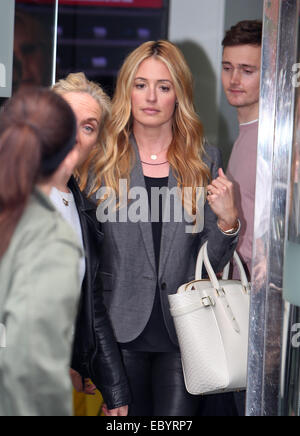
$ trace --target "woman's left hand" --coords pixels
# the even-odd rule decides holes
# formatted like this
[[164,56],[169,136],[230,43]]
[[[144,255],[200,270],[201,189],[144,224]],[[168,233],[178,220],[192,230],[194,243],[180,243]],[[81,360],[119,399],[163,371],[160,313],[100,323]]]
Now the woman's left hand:
[[227,177],[224,173],[221,167],[218,171],[218,177],[214,180],[207,187],[207,199],[210,206],[213,212],[217,215],[218,219],[218,224],[220,228],[224,231],[230,230],[236,226],[238,221],[238,212],[235,203],[234,188],[233,184]]
[[102,409],[102,410],[106,417],[107,416],[128,416],[128,406],[122,406],[118,408],[109,410],[106,404],[103,404]]

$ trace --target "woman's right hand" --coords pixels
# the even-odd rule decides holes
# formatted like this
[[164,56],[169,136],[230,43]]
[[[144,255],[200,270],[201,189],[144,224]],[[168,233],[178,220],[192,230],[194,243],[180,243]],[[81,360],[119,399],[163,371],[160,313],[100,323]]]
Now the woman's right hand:
[[214,180],[207,187],[208,196],[207,197],[208,202],[213,212],[217,215],[218,219],[218,224],[222,231],[226,231],[233,228],[237,226],[238,222],[238,213],[235,202],[234,188],[233,184],[223,172],[222,167],[218,171],[218,177]]

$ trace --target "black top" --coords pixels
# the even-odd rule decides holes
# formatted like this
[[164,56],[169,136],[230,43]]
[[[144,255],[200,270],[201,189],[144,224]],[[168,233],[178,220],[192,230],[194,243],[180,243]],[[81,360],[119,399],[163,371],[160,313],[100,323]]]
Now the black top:
[[[164,320],[161,304],[159,287],[157,282],[156,291],[152,312],[149,320],[144,330],[137,339],[129,343],[122,344],[122,348],[138,351],[149,352],[171,352],[178,351],[178,347],[172,343],[167,331]],[[160,196],[159,207],[159,220],[152,222],[152,228],[153,240],[157,272],[158,272],[159,266],[161,240],[162,228],[162,196]],[[154,178],[145,176],[145,181],[147,190],[150,209],[151,213],[151,189],[154,188],[168,187],[168,177],[160,178]]]
[[[162,228],[162,197],[159,198],[158,213],[158,217],[159,217],[158,221],[152,221],[152,231],[154,247],[155,256],[156,264],[156,270],[158,271],[159,267],[160,251],[161,240]],[[150,212],[152,211],[152,207],[157,205],[152,205],[151,200],[151,188],[162,188],[168,186],[168,177],[160,178],[153,178],[145,176],[145,179],[148,196]]]

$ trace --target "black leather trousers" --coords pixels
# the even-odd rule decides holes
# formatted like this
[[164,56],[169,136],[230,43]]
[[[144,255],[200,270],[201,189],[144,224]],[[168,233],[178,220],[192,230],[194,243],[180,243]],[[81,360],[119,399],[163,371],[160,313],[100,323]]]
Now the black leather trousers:
[[129,416],[236,416],[237,412],[232,394],[227,394],[208,396],[195,396],[188,393],[185,387],[180,353],[172,352],[160,353],[140,352],[122,349],[125,368],[128,376],[132,395],[132,403],[129,408]]

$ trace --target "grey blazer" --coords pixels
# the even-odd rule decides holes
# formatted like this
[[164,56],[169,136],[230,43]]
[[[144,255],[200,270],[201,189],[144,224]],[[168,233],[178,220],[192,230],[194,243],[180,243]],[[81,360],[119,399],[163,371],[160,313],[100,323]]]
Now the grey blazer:
[[[101,259],[100,275],[103,282],[105,303],[109,312],[116,336],[118,342],[123,343],[129,342],[137,338],[144,329],[150,317],[153,305],[157,282],[159,287],[164,318],[170,337],[174,344],[178,344],[173,321],[169,310],[168,295],[176,292],[179,286],[194,279],[197,256],[200,248],[204,242],[208,239],[208,253],[212,264],[214,268],[221,271],[232,255],[237,243],[238,236],[226,236],[218,228],[216,224],[217,219],[206,202],[204,209],[204,229],[198,234],[185,233],[186,222],[172,222],[163,223],[162,231],[159,270],[156,270],[151,221],[145,222],[102,222],[104,237],[100,255]],[[213,178],[217,177],[218,168],[222,166],[220,151],[213,146],[206,146],[206,153],[204,160],[210,169]],[[137,187],[146,187],[141,163],[136,143],[132,140],[136,155],[136,163],[131,173],[130,188]],[[167,186],[172,189],[178,185],[171,169]]]

